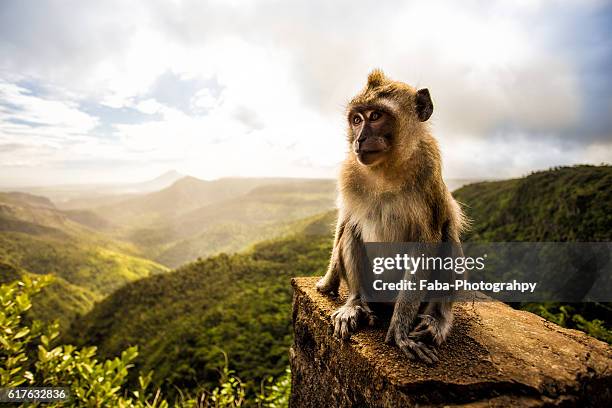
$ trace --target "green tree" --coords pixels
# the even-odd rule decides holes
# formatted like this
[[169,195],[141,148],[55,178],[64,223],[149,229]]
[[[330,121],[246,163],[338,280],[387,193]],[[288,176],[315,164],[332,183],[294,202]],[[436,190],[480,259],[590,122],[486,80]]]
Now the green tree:
[[96,347],[87,347],[79,349],[70,345],[54,345],[54,341],[59,336],[58,323],[44,324],[39,321],[28,321],[25,314],[32,306],[30,298],[52,280],[48,278],[32,279],[25,277],[20,281],[0,286],[0,359],[0,383],[2,387],[33,386],[68,387],[70,391],[70,400],[47,405],[53,407],[101,407],[105,406],[162,408],[168,407],[168,403],[160,397],[159,392],[152,396],[147,390],[152,375],[139,376],[140,390],[130,392],[125,389],[128,371],[138,353],[135,347],[129,348],[121,353],[121,357],[102,361],[96,360]]

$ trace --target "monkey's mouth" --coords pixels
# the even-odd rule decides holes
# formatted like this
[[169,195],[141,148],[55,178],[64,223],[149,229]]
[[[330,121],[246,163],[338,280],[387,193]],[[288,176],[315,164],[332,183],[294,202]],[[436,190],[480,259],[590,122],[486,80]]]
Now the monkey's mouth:
[[384,154],[385,150],[370,150],[366,151],[362,150],[355,152],[360,163],[367,165],[371,165],[377,162],[381,157]]

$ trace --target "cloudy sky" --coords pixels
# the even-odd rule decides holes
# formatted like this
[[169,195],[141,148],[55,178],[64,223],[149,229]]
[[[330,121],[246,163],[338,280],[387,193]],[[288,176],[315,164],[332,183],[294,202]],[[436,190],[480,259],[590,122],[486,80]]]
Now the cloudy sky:
[[431,127],[441,144],[447,178],[478,178],[518,176],[555,165],[612,162],[612,3],[601,1],[540,0],[508,1],[326,1],[240,0],[42,1],[4,0],[0,5],[0,186],[132,181],[150,178],[170,169],[208,179],[226,176],[282,176],[333,177],[345,152],[343,111],[346,101],[363,86],[368,71],[377,66],[385,70],[389,76],[431,90],[435,106]]

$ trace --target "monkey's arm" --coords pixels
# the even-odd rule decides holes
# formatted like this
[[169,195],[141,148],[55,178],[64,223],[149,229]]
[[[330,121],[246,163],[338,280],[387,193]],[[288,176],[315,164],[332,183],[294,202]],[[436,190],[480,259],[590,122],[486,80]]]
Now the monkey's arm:
[[341,213],[339,216],[337,223],[331,257],[326,274],[317,282],[316,286],[317,290],[323,293],[337,293],[340,283],[342,272],[340,269],[342,267],[341,262],[340,248],[339,243],[342,238],[346,222]]
[[[409,336],[416,341],[431,342],[437,346],[443,343],[449,334],[453,322],[452,305],[452,293],[448,293],[448,298],[428,303],[423,312],[418,316],[421,320]],[[444,259],[448,257],[456,258],[460,258],[464,256],[460,240],[461,231],[463,220],[460,212],[451,213],[451,218],[447,219],[442,228],[442,247],[439,256]],[[443,280],[451,282],[455,279],[455,271],[450,271],[446,272],[442,271],[443,276],[439,277]]]
[[375,318],[374,314],[368,305],[361,299],[361,274],[367,262],[365,247],[360,235],[359,228],[353,224],[345,223],[342,229],[342,233],[337,243],[336,248],[337,260],[336,273],[342,275],[346,282],[348,291],[348,297],[345,304],[332,314],[332,322],[334,326],[334,336],[344,339],[348,339],[357,328],[359,321],[363,318],[370,325],[375,324]]

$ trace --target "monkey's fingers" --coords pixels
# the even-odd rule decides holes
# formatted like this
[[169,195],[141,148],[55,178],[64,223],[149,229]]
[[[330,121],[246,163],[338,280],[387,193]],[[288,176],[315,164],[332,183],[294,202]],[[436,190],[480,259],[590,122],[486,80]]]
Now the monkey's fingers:
[[416,330],[416,329],[409,334],[409,338],[410,338],[416,341],[427,341],[433,339],[433,334],[430,328],[423,328],[425,329]]
[[350,329],[350,331],[354,331],[357,329],[358,325],[358,318],[356,317],[352,317],[348,319],[348,325]]
[[398,343],[398,347],[406,354],[409,359],[414,360],[415,358],[430,364],[431,360],[422,352],[414,341],[403,341]]
[[417,344],[423,344],[425,341],[426,345],[427,351],[435,357],[434,362],[439,360],[438,354],[438,350],[435,346],[430,343],[434,340],[434,335],[430,327],[419,331],[414,331],[409,334],[409,338],[417,342]]
[[437,350],[433,347],[431,347],[420,342],[416,344],[418,344],[420,348],[434,363],[439,361],[439,358],[437,354]]
[[342,314],[337,317],[336,322],[336,337],[344,340],[348,340],[351,335],[351,329],[353,326],[351,320],[347,318],[346,314]]
[[362,313],[362,309],[358,306],[343,306],[331,315],[334,327],[334,336],[343,340],[347,340],[351,337],[351,333],[355,331],[358,325],[359,314]]
[[409,360],[414,361],[418,359],[418,358],[414,352],[408,347],[403,347],[405,348],[400,347],[400,348],[405,355]]
[[344,339],[346,335],[346,330],[345,323],[339,318],[335,320],[334,325],[334,337],[341,339]]
[[342,327],[341,332],[343,341],[344,340],[349,340],[351,336],[351,332],[352,322],[348,320],[345,319],[342,323]]
[[337,311],[333,313],[331,317],[332,321],[333,329],[333,336],[337,338],[340,338],[340,321],[338,317],[339,311],[338,309]]
[[426,345],[424,343],[408,340],[406,341],[402,341],[399,345],[402,350],[408,355],[412,354],[422,361],[428,364],[432,364],[439,361],[439,360],[435,353]]
[[413,332],[416,332],[424,330],[428,328],[429,327],[426,323],[422,322],[420,322],[413,330]]

